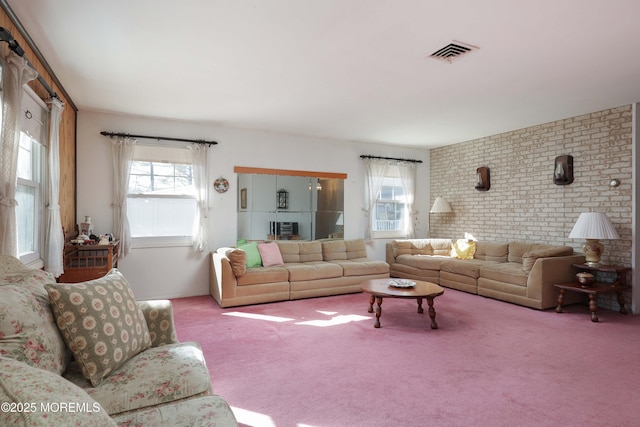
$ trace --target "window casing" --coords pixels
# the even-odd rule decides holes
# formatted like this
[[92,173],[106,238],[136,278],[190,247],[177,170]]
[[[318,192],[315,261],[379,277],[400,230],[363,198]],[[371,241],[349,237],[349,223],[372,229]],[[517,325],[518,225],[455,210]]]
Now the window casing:
[[44,244],[46,218],[44,214],[46,202],[47,174],[46,163],[47,155],[45,134],[46,120],[48,112],[43,102],[30,89],[26,89],[23,98],[23,109],[25,113],[21,122],[21,128],[18,159],[16,197],[17,202],[16,211],[18,246],[18,255],[21,261],[26,264],[32,264],[43,261],[41,251]]
[[407,233],[407,229],[406,225],[409,218],[409,214],[406,204],[407,202],[403,185],[397,167],[390,167],[389,173],[385,177],[380,191],[378,195],[372,217],[372,230],[374,238],[393,238],[406,237]]
[[129,186],[127,200],[127,214],[134,246],[153,246],[188,245],[192,236],[197,206],[193,176],[193,169],[186,149],[141,146],[136,147],[129,177]]

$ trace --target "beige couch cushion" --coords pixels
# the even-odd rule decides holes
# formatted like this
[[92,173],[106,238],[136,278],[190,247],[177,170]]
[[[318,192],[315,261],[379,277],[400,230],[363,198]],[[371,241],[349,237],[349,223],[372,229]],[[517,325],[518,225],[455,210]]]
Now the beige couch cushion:
[[509,250],[509,243],[485,242],[476,242],[476,252],[474,256],[476,260],[477,259],[489,261],[502,262],[507,262],[508,258]]
[[289,272],[289,282],[305,281],[331,278],[342,277],[343,273],[342,267],[335,263],[325,262],[319,261],[321,262],[309,262],[287,265],[286,267]]
[[494,263],[481,266],[480,271],[480,276],[483,278],[525,287],[527,286],[528,275],[524,272],[520,263],[510,263]]
[[427,239],[414,239],[410,241],[396,240],[392,241],[392,246],[393,256],[397,258],[398,256],[403,255],[432,255],[434,250]]
[[396,264],[400,264],[425,270],[440,270],[442,262],[452,259],[450,257],[436,256],[412,255],[401,255],[396,258]]
[[530,272],[533,266],[538,258],[543,258],[563,256],[569,256],[573,254],[573,248],[568,246],[555,246],[545,249],[541,249],[533,250],[525,252],[522,256],[523,271]]
[[243,286],[260,284],[284,282],[289,281],[289,273],[286,267],[278,266],[274,266],[272,267],[256,267],[247,269],[245,274],[240,277],[237,277],[237,286]]
[[450,259],[448,260],[444,260],[441,264],[440,271],[470,277],[476,279],[480,276],[480,268],[494,262],[492,261],[487,261],[472,259],[473,260]]
[[433,255],[446,256],[451,257],[451,251],[453,247],[453,242],[449,239],[429,239],[429,243],[433,249]]
[[367,254],[365,241],[362,239],[354,239],[352,240],[345,240],[346,251],[348,260],[362,259],[367,258]]
[[301,242],[299,241],[277,241],[284,263],[300,263],[318,261],[323,261],[322,244],[320,241]]
[[320,244],[322,245],[323,259],[324,261],[345,260],[347,259],[347,250],[346,245],[344,240],[333,240],[331,241],[324,241]]
[[526,252],[543,249],[548,249],[554,246],[536,243],[519,242],[509,242],[509,249],[508,262],[522,263],[522,257]]
[[389,274],[389,265],[383,261],[371,260],[364,258],[359,259],[345,260],[338,260],[333,262],[342,267],[344,276],[362,276],[382,274]]

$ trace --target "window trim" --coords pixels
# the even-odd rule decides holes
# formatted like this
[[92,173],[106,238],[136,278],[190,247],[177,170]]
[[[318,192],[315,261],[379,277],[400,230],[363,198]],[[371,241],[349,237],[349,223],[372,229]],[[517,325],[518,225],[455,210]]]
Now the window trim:
[[[49,108],[29,86],[23,85],[23,98],[21,108],[22,112],[31,111],[31,118],[27,121],[21,117],[19,132],[26,135],[37,146],[38,152],[37,165],[32,165],[34,174],[37,174],[37,180],[20,178],[16,179],[16,185],[27,185],[36,189],[36,200],[38,204],[35,214],[37,226],[35,231],[36,241],[36,250],[22,256],[18,255],[19,259],[26,265],[33,268],[39,268],[44,267],[44,247],[47,223],[46,208],[48,201],[48,193],[49,179],[48,162],[49,150],[47,137],[49,116]],[[40,135],[32,135],[30,131],[38,132]],[[29,183],[38,183],[35,187]]]
[[[192,161],[186,161],[185,153],[183,150],[188,150],[187,146],[181,147],[152,146],[141,144],[135,148],[132,162],[147,162],[164,163],[176,165],[188,165],[193,167]],[[192,245],[192,235],[186,236],[145,236],[131,237],[131,247],[136,249],[153,248],[187,247]],[[132,193],[127,192],[126,200],[133,199],[170,199],[195,200],[197,203],[197,198],[195,194],[166,194]],[[163,156],[168,156],[174,160],[165,160]],[[129,212],[127,209],[127,218],[129,218]],[[133,175],[139,175],[141,174],[130,174],[130,178]],[[179,150],[180,154],[174,155]],[[190,156],[187,151],[186,156]]]
[[[372,218],[370,218],[371,222],[371,231],[373,239],[383,239],[406,238],[408,235],[405,227],[405,230],[383,230],[379,231],[375,230],[374,224],[376,220],[375,214],[377,209],[374,206]],[[397,166],[391,166],[390,169],[383,179],[396,179],[400,180],[400,184],[402,187],[402,182],[400,179],[400,174]],[[403,204],[405,207],[405,221],[410,220],[410,216],[406,212],[406,202],[399,202],[395,200],[376,198],[376,204],[380,202],[394,202],[398,204]],[[382,186],[380,190],[382,192]],[[404,186],[403,191],[404,193]]]

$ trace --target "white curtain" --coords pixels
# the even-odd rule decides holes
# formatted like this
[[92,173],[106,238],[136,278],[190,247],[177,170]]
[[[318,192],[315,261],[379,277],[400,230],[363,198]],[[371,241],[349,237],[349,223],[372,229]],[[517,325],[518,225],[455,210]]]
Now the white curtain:
[[114,179],[113,210],[114,237],[120,240],[119,251],[119,257],[125,257],[130,252],[131,246],[131,233],[127,215],[127,198],[129,182],[129,175],[132,162],[136,139],[127,137],[117,137],[112,139],[112,152]]
[[365,240],[370,243],[373,239],[372,220],[378,194],[380,192],[384,179],[387,174],[389,167],[389,162],[382,159],[364,159],[365,165],[365,175],[367,187],[367,196],[365,214]]
[[406,199],[406,215],[409,215],[405,222],[406,226],[406,233],[408,238],[415,238],[415,226],[414,222],[417,213],[414,208],[416,173],[416,163],[412,162],[399,162],[398,167],[401,181]]
[[208,152],[209,146],[206,144],[197,143],[191,145],[190,148],[193,168],[194,184],[196,191],[197,206],[196,215],[192,237],[193,249],[200,251],[204,251],[208,246],[207,236],[208,226],[208,168]]
[[23,85],[37,77],[37,72],[28,65],[25,59],[11,52],[6,58],[0,60],[2,67],[2,117],[0,147],[0,254],[18,256],[16,212],[15,207],[17,203],[15,198],[17,182],[17,162],[19,149],[20,131],[20,115],[23,91]]
[[58,278],[63,272],[63,258],[64,238],[60,214],[59,198],[60,182],[59,128],[64,105],[59,99],[53,98],[48,101],[50,105],[50,128],[48,150],[48,162],[49,180],[47,218],[45,236],[44,259],[45,269]]

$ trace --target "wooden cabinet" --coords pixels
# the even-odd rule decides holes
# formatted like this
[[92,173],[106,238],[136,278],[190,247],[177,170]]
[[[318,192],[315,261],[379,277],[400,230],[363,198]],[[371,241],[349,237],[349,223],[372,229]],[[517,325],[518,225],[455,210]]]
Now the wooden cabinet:
[[102,277],[118,264],[118,259],[119,241],[115,240],[112,244],[106,245],[79,245],[66,243],[64,253],[64,273],[59,277],[59,282],[64,283],[74,283],[86,281]]

